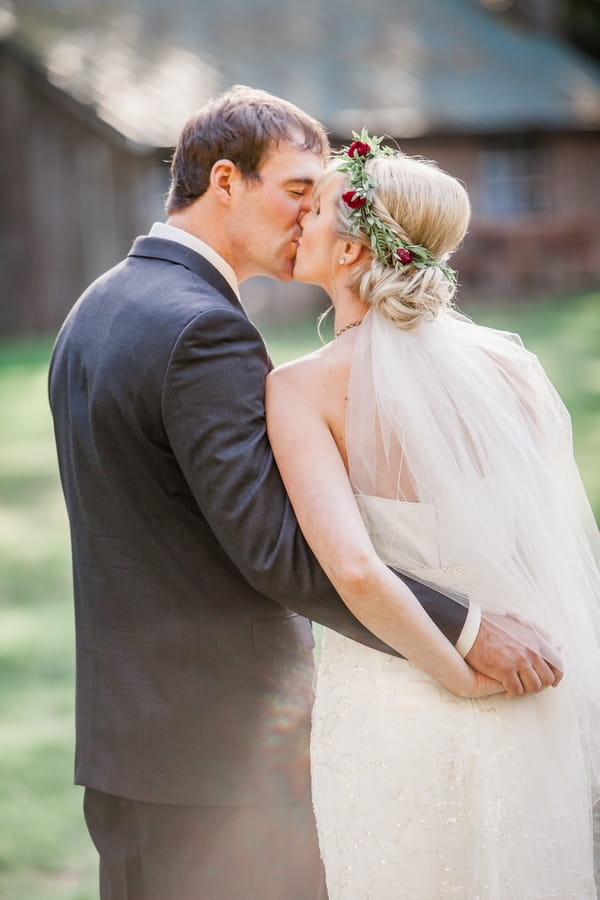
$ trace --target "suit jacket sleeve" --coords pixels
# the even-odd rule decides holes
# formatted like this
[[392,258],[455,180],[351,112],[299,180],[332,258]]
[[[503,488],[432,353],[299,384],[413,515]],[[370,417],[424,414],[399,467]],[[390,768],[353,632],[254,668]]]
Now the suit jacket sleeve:
[[[283,486],[267,439],[264,406],[264,382],[271,365],[260,335],[240,311],[232,307],[203,311],[184,329],[174,347],[164,379],[162,395],[163,418],[174,453],[202,513],[220,543],[247,581],[257,590],[291,610],[378,649],[389,649],[353,617],[325,576],[303,538]],[[422,605],[452,642],[457,640],[467,615],[464,607],[426,587],[410,583]]]

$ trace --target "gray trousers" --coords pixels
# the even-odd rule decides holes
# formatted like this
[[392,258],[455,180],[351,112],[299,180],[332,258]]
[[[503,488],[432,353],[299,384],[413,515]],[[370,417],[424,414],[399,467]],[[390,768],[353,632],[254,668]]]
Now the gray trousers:
[[326,900],[323,869],[319,854],[313,811],[309,804],[279,806],[232,808],[185,806],[139,802],[117,797],[87,788],[85,792],[84,809],[88,829],[100,856],[100,900]]

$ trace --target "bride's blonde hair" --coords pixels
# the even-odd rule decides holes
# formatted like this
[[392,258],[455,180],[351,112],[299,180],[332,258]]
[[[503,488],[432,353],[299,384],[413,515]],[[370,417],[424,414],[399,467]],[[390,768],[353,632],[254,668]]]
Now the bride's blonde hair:
[[[402,272],[380,260],[373,252],[369,235],[362,229],[354,234],[349,233],[349,216],[351,210],[341,196],[337,204],[336,231],[340,237],[360,242],[367,251],[355,265],[349,286],[359,297],[399,327],[409,329],[428,319],[434,318],[440,310],[451,305],[457,285],[444,274],[442,267],[464,239],[470,219],[470,202],[464,186],[456,179],[439,168],[435,162],[400,153],[365,160],[365,170],[376,183],[372,198],[372,212],[387,225],[402,242],[426,248],[440,264],[419,268],[409,264]],[[319,194],[336,173],[339,160],[335,158],[327,167],[317,186]]]

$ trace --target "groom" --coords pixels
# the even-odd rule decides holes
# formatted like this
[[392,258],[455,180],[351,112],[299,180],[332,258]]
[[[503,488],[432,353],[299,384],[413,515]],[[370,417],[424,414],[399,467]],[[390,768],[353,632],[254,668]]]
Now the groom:
[[[270,362],[260,336],[241,307],[237,285],[254,274],[291,279],[301,219],[329,148],[323,127],[289,103],[259,91],[237,87],[204,107],[184,128],[173,159],[167,224],[155,224],[148,236],[136,239],[127,259],[98,279],[79,299],[58,336],[50,368],[50,390],[61,476],[71,527],[77,641],[76,782],[85,786],[85,819],[100,855],[101,897],[120,900],[317,900],[323,888],[309,788],[308,747],[313,671],[311,618],[378,649],[387,649],[352,617],[323,575],[300,534],[274,464],[265,433],[263,389]],[[480,628],[472,610],[465,633],[465,609],[410,582],[431,616],[453,642],[460,640],[471,664],[499,678],[512,693],[537,688],[555,678],[542,660],[485,623]]]

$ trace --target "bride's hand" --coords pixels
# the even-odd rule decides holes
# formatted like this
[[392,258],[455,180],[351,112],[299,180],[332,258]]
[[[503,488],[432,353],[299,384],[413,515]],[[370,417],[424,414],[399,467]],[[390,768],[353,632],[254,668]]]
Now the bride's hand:
[[478,672],[466,663],[461,668],[461,673],[455,684],[448,688],[458,696],[466,698],[475,698],[488,696],[504,692],[504,687],[500,682],[495,679]]

